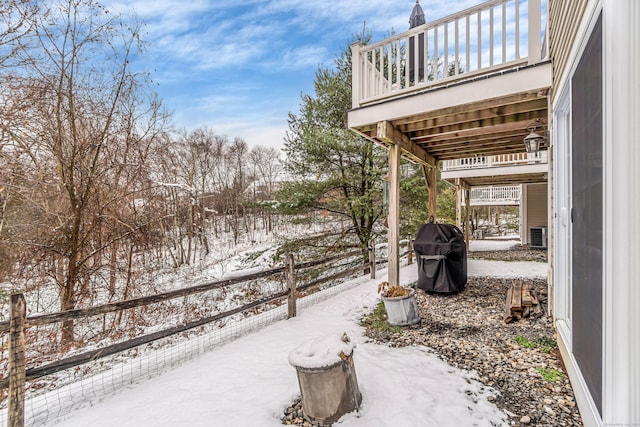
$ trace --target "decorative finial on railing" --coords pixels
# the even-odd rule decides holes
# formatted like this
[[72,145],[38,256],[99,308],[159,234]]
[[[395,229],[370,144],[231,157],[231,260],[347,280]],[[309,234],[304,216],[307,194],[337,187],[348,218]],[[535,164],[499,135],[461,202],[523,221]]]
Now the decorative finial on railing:
[[425,16],[424,12],[419,3],[419,0],[416,0],[416,3],[413,9],[409,19],[410,29],[418,26],[426,24]]

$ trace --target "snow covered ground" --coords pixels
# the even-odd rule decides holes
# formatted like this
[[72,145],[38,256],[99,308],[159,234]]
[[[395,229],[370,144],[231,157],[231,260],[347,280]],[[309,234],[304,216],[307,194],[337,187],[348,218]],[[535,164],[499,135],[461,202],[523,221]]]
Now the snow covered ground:
[[[299,312],[297,317],[277,322],[259,331],[244,336],[161,376],[133,385],[110,396],[87,403],[85,408],[69,413],[59,425],[71,427],[98,426],[280,426],[284,409],[290,405],[299,392],[295,369],[288,362],[289,353],[303,343],[333,334],[346,332],[355,344],[354,360],[359,386],[363,396],[360,412],[346,415],[336,424],[342,426],[433,426],[444,427],[507,425],[507,415],[499,410],[487,399],[494,391],[476,381],[473,373],[462,371],[445,364],[425,347],[392,348],[367,343],[358,320],[371,310],[379,300],[377,285],[386,278],[386,271],[379,271],[376,281],[364,277],[354,280],[350,289]],[[547,264],[532,262],[508,262],[468,260],[468,275],[487,275],[503,277],[546,277]],[[472,241],[471,250],[494,250],[513,246],[517,241]],[[414,264],[401,269],[401,282],[407,284],[417,280],[417,270]]]
[[512,238],[506,238],[501,238],[490,239],[480,240],[470,240],[469,250],[473,252],[474,251],[485,251],[506,250],[518,245],[520,245],[520,241]]

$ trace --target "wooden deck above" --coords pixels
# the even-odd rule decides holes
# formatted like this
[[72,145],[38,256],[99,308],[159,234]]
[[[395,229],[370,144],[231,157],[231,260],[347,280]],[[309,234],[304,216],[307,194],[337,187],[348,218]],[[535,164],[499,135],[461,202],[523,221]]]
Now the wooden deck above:
[[[390,284],[399,285],[400,156],[428,167],[422,170],[428,187],[428,218],[437,218],[437,171],[442,161],[480,156],[505,155],[525,152],[524,139],[528,134],[528,124],[537,120],[547,125],[549,112],[549,93],[552,83],[552,63],[545,58],[542,40],[542,17],[541,0],[527,0],[525,9],[520,1],[490,0],[476,6],[410,29],[406,32],[367,46],[357,43],[352,46],[352,109],[348,114],[348,127],[372,141],[388,147],[388,275]],[[503,168],[496,176],[485,176],[474,184],[471,177],[456,179],[456,222],[460,224],[463,191],[475,185],[490,185],[511,183]],[[469,191],[465,192],[465,223],[469,224]],[[545,169],[527,179],[545,179]],[[470,231],[468,226],[465,231],[467,243]]]
[[506,72],[502,72],[444,87],[439,87],[351,110],[348,118],[351,129],[376,142],[385,143],[378,135],[378,122],[387,121],[410,141],[438,160],[454,159],[475,156],[524,152],[523,138],[528,134],[526,127],[531,121],[540,120],[546,124],[548,113],[548,94],[551,83],[551,62],[546,62],[533,66],[527,66]]
[[[487,156],[525,152],[523,140],[528,134],[527,125],[536,120],[547,126],[549,110],[549,93],[552,83],[552,63],[545,59],[540,37],[542,12],[539,0],[529,0],[524,11],[519,2],[492,0],[368,46],[353,45],[353,108],[348,115],[349,127],[370,140],[387,146],[399,145],[404,156],[433,168],[441,161],[479,156]],[[538,182],[545,179],[545,171],[535,171],[532,175],[509,178],[502,172],[503,182]],[[485,178],[474,185],[489,185],[500,181]],[[512,32],[506,31],[511,25],[516,29]],[[539,149],[548,149],[545,143]]]

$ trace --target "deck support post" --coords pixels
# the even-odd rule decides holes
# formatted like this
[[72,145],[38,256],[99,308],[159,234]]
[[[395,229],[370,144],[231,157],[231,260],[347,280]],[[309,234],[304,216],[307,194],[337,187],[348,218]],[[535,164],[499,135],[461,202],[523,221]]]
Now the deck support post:
[[428,192],[428,213],[427,222],[430,218],[437,219],[437,174],[438,170],[437,167],[430,168],[427,172],[426,167],[423,166],[423,174],[425,178],[427,184]]
[[389,194],[388,201],[389,210],[387,219],[388,229],[388,280],[390,285],[399,285],[399,259],[400,253],[399,248],[400,172],[400,161],[402,154],[411,161],[423,165],[423,173],[427,176],[425,169],[427,165],[431,168],[428,175],[429,189],[429,214],[435,216],[437,171],[438,160],[418,145],[411,141],[406,135],[396,128],[388,121],[377,122],[376,140],[388,147],[388,160],[389,164],[388,171]]
[[470,209],[471,211],[470,204],[470,190],[468,187],[465,192],[465,229],[464,231],[467,250],[469,249],[470,235],[471,226],[470,221]]
[[462,229],[462,209],[463,197],[464,199],[464,236],[467,249],[469,248],[470,232],[470,188],[469,184],[457,177],[455,181],[456,189],[456,224],[458,228]]
[[[462,186],[457,183],[456,184],[456,226],[461,229],[462,227],[462,204],[463,190]],[[455,180],[458,181],[458,179]]]
[[388,181],[389,185],[388,216],[387,220],[388,226],[388,281],[391,286],[399,285],[399,258],[400,254],[399,247],[399,242],[400,226],[399,222],[400,200],[400,169],[401,149],[399,144],[394,144],[389,146],[388,155]]

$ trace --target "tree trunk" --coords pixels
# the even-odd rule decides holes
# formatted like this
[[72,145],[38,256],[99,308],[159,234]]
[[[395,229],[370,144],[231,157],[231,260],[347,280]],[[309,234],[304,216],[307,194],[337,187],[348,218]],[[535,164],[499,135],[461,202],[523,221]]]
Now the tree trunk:
[[116,293],[117,267],[117,246],[118,248],[117,242],[114,242],[111,247],[110,259],[109,264],[109,299],[110,301],[114,298]]
[[[62,289],[61,300],[61,311],[74,310],[76,297],[75,292],[75,286],[77,274],[74,260],[69,259],[69,264],[65,283]],[[61,341],[63,345],[69,344],[74,341],[74,323],[73,319],[65,319],[62,323]]]

